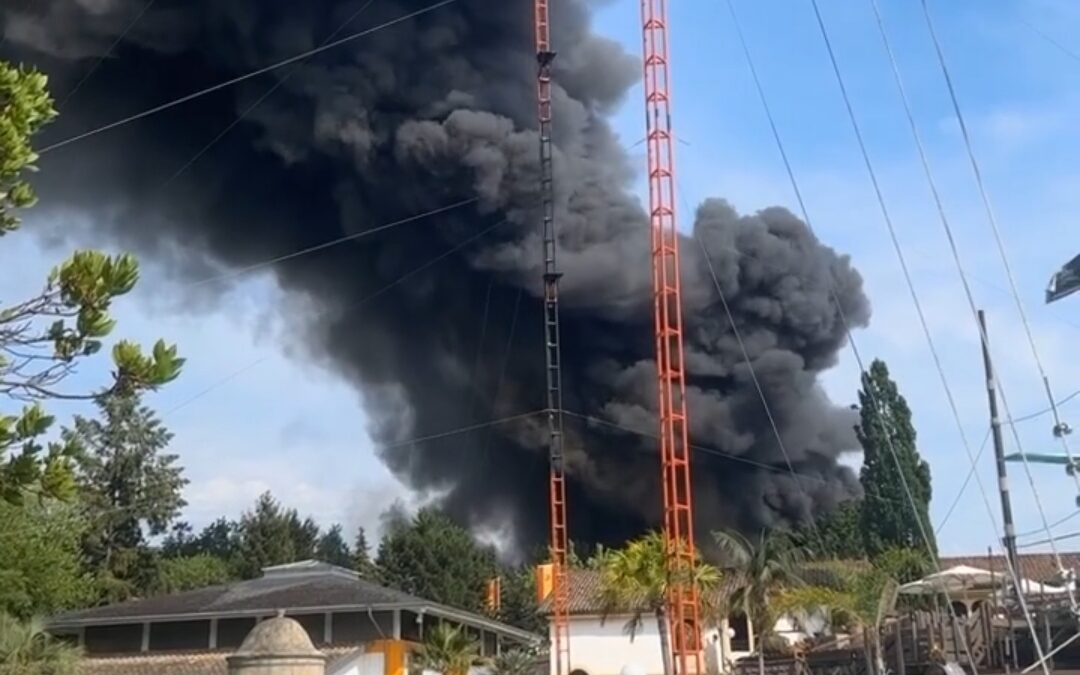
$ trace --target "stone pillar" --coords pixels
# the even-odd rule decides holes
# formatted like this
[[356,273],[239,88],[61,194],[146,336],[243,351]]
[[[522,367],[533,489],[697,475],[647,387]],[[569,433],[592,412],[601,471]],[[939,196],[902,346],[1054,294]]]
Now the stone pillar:
[[277,617],[257,624],[247,636],[238,651],[227,658],[229,675],[325,675],[326,657],[315,648],[306,632],[299,623],[279,613]]

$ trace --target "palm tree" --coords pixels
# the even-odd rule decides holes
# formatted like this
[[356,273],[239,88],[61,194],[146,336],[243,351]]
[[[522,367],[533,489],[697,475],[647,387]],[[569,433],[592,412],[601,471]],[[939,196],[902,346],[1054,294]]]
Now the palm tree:
[[76,671],[80,654],[79,649],[52,637],[44,631],[43,623],[38,619],[22,622],[6,614],[0,613],[0,675],[69,675]]
[[821,563],[820,570],[831,573],[829,583],[822,586],[794,588],[784,592],[776,604],[779,610],[788,611],[799,609],[820,609],[830,612],[830,621],[836,624],[846,624],[851,632],[862,632],[867,672],[884,675],[886,671],[880,638],[882,624],[895,605],[900,584],[888,573],[876,567],[856,568],[840,563]]
[[493,670],[496,675],[534,675],[537,671],[538,655],[535,650],[518,648],[504,651],[493,660]]
[[425,634],[424,640],[420,648],[413,656],[413,663],[418,671],[429,670],[448,675],[466,675],[470,667],[480,659],[479,643],[461,628],[447,623],[441,623]]
[[[662,653],[665,675],[672,675],[669,627],[667,612],[667,596],[673,577],[668,568],[665,541],[660,533],[653,531],[629,543],[624,549],[607,551],[599,562],[601,578],[601,600],[604,620],[612,613],[632,613],[626,625],[626,630],[632,641],[647,612],[655,617]],[[675,580],[695,584],[706,594],[717,586],[720,576],[716,568],[699,561],[691,569],[676,573],[685,578]]]
[[755,636],[759,673],[764,675],[764,646],[766,636],[771,632],[782,611],[777,601],[785,590],[805,585],[798,572],[808,555],[806,550],[792,544],[789,537],[779,530],[766,530],[753,540],[733,531],[715,532],[713,536],[721,552],[725,573],[733,575],[731,590],[731,604],[744,612]]

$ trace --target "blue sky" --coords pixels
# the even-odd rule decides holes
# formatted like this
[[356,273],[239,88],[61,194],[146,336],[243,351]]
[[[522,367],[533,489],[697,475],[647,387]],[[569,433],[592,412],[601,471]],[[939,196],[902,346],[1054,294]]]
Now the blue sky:
[[[387,500],[409,495],[374,459],[357,393],[292,345],[281,307],[285,302],[268,274],[249,277],[221,303],[198,312],[179,311],[178,290],[161,270],[146,267],[144,283],[118,306],[122,336],[148,341],[161,335],[179,343],[189,362],[182,378],[150,399],[176,436],[172,445],[188,472],[188,518],[198,526],[222,514],[235,516],[265,490],[322,521],[374,527]],[[931,5],[1039,348],[1059,398],[1080,388],[1080,361],[1069,356],[1080,330],[1080,298],[1045,307],[1041,295],[1051,272],[1080,250],[1080,170],[1073,167],[1080,148],[1080,64],[1025,25],[1029,23],[1069,45],[1080,32],[1080,7],[1065,0],[934,0]],[[735,1],[817,232],[827,244],[853,257],[875,309],[870,327],[855,334],[863,356],[885,358],[914,411],[921,449],[934,474],[933,521],[940,522],[962,485],[970,467],[877,207],[808,0]],[[946,372],[973,452],[978,450],[988,426],[978,338],[927,189],[867,0],[821,0],[822,10]],[[721,195],[745,212],[775,204],[796,207],[723,0],[684,0],[671,3],[675,107],[680,185],[688,202]],[[1046,401],[980,202],[917,2],[879,0],[979,305],[988,311],[994,354],[1014,416],[1044,409]],[[30,233],[54,228],[31,218],[26,231],[6,240],[1,250],[5,300],[29,294],[67,248]],[[983,553],[995,536],[974,482],[938,536],[946,553]],[[636,53],[640,48],[639,4],[628,0],[597,2],[596,28]],[[1059,468],[1032,468],[1048,519],[1053,522],[1075,513],[1076,486]],[[1019,532],[1037,530],[1041,521],[1021,466],[1010,467]],[[859,371],[847,352],[823,382],[836,402],[854,401]],[[627,147],[643,136],[641,91],[635,88],[614,118]],[[1026,450],[1056,451],[1046,416],[1017,426]],[[104,363],[83,369],[75,384],[102,381]],[[984,486],[994,489],[993,468],[988,448],[979,466]],[[1080,397],[1062,408],[1066,420],[1080,412]],[[1080,530],[1078,519],[1060,525],[1057,534]],[[999,517],[995,493],[989,503]]]

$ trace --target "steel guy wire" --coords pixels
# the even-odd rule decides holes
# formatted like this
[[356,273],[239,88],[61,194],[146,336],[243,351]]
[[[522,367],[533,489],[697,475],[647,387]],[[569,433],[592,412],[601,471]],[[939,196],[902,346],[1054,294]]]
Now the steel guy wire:
[[[1000,390],[1000,381],[996,373],[985,332],[979,319],[978,314],[970,288],[963,273],[963,267],[947,215],[922,142],[891,45],[881,12],[876,0],[870,0],[880,37],[889,60],[895,83],[902,102],[904,111],[919,155],[921,164],[942,225],[948,239],[955,263],[959,271],[971,312],[979,331],[981,340],[990,361],[992,371],[991,376]],[[963,428],[955,401],[931,340],[931,347],[942,382],[946,389],[952,415],[960,431],[965,450],[975,469],[976,462],[971,456],[970,446]],[[1017,596],[1037,648],[1040,660],[1043,656],[1038,643],[1037,632],[1023,595],[1020,571],[1013,568],[1012,562],[1006,554],[1006,563],[1018,591]],[[998,527],[986,490],[976,471],[975,478],[988,515],[996,532]],[[929,342],[931,338],[920,308],[919,314]],[[905,277],[914,296],[915,290],[905,266]],[[1040,503],[1039,510],[1044,526],[1047,522]],[[869,157],[864,147],[863,151],[869,167]],[[1010,425],[1019,442],[1014,425]],[[899,255],[900,249],[897,241],[896,246]],[[880,203],[885,210],[883,198]],[[1071,597],[1070,588],[1070,600],[1075,604]],[[1005,397],[1002,391],[1003,402]]]
[[[963,115],[955,88],[926,0],[921,0],[920,4],[946,86],[955,117],[960,128],[964,146],[980,196],[1009,285],[1015,303],[1020,316],[1026,337],[1043,383],[1049,404],[1053,411],[1056,434],[1071,464],[1073,459],[1066,433],[1058,433],[1062,426],[1049,380],[1030,326],[1026,311],[1018,290],[1015,279],[979,163],[975,155],[968,128]],[[1078,498],[1080,496],[1080,477],[1073,473]],[[1012,426],[1011,412],[1005,404],[1006,414]],[[1028,464],[1026,456],[1021,453],[1026,472]],[[1073,596],[1073,610],[1077,610],[1076,601]],[[1032,478],[1032,489],[1036,489]]]
[[315,55],[399,24],[457,2],[457,0],[441,0],[435,3],[361,31],[349,35],[304,52],[186,95],[135,114],[62,140],[47,146],[37,152],[40,156],[69,145],[153,115],[223,89],[294,63],[302,61]]

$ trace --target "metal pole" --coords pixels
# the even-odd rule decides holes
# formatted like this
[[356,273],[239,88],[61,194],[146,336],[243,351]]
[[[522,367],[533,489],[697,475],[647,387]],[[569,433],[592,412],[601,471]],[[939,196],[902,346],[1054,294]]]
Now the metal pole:
[[[995,455],[1000,497],[1002,506],[1004,534],[1003,540],[1009,565],[1015,572],[1018,579],[1022,579],[1016,547],[1016,538],[1010,498],[1001,425],[997,404],[996,387],[996,378],[988,348],[988,336],[984,311],[978,310],[978,318],[983,335],[987,339],[981,340],[991,421],[991,429]],[[1019,593],[1023,589],[1015,589]]]

